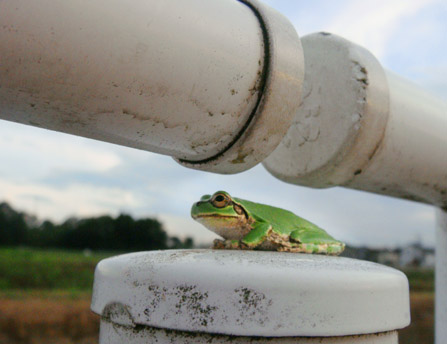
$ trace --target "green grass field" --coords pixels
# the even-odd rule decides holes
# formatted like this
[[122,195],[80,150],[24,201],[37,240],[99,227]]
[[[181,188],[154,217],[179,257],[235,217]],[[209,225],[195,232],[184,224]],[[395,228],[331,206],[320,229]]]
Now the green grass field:
[[[86,255],[81,252],[76,252],[57,250],[41,250],[25,248],[0,248],[0,290],[54,290],[77,291],[87,291],[91,290],[93,281],[93,275],[96,264],[102,259],[118,254],[119,253],[93,253],[90,255]],[[411,291],[424,292],[434,292],[434,271],[429,269],[413,269],[404,269],[404,271],[409,279]]]
[[90,255],[85,255],[81,252],[76,252],[53,250],[40,250],[25,248],[0,248],[0,290],[4,291],[19,290],[54,290],[77,291],[87,291],[91,290],[93,282],[93,275],[96,264],[102,259],[114,255],[114,253],[94,253]]
[[409,280],[410,288],[411,292],[434,292],[434,270],[426,268],[406,268],[402,270],[406,275]]

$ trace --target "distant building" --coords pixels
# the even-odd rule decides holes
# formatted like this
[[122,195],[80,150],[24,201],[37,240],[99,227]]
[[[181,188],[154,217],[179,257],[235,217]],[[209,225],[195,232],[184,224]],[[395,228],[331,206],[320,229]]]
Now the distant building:
[[418,267],[433,268],[435,264],[435,254],[434,249],[424,247],[419,243],[416,242],[405,247],[394,249],[376,249],[364,247],[355,247],[347,246],[341,256],[357,259],[370,261],[385,265],[396,267]]
[[400,266],[425,267],[434,267],[435,260],[434,249],[424,248],[418,241],[405,247],[401,249],[400,262]]
[[430,250],[426,250],[425,257],[425,258],[422,265],[424,267],[430,268],[434,268],[435,266],[435,262],[436,258],[435,257],[435,253],[434,249],[428,249]]
[[380,264],[396,267],[400,265],[400,254],[399,250],[385,250],[380,252],[379,251],[377,258],[377,262]]

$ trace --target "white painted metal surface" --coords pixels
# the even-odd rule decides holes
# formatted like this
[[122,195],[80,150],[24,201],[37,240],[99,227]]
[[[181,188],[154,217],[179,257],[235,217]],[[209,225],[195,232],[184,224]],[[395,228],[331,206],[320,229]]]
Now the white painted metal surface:
[[106,320],[101,320],[100,329],[100,344],[145,344],[149,343],[170,344],[221,344],[225,343],[256,344],[356,344],[398,344],[398,335],[396,331],[370,335],[331,337],[282,337],[278,338],[252,337],[240,337],[221,335],[202,333],[196,333],[166,330],[149,327],[139,327],[136,331],[135,328],[118,325]]
[[435,340],[436,344],[445,344],[447,337],[447,280],[447,210],[438,209],[438,223],[436,237],[436,265],[435,278],[436,282],[435,317]]
[[[172,330],[243,336],[285,337],[318,336],[328,337],[380,333],[403,328],[410,323],[408,281],[404,274],[396,270],[373,263],[338,257],[270,252],[248,251],[179,250],[135,253],[107,259],[99,263],[96,270],[92,303],[92,310],[103,317],[104,321],[132,328],[139,325]],[[107,338],[108,334],[101,334],[102,338]],[[112,329],[109,325],[104,324],[106,329]]]
[[0,118],[169,155],[184,160],[185,165],[222,173],[232,173],[248,169],[263,160],[278,144],[287,130],[300,101],[300,93],[303,76],[303,57],[299,39],[292,25],[280,14],[254,1],[216,0],[133,0],[95,0],[80,2],[49,0],[8,0],[0,2]]
[[303,95],[303,103],[296,115],[294,123],[277,149],[265,160],[264,165],[273,175],[287,182],[315,187],[326,187],[338,185],[420,201],[442,206],[447,204],[447,107],[446,103],[428,94],[416,86],[383,69],[374,57],[366,50],[348,41],[334,35],[322,33],[303,37],[302,42],[306,61],[305,88]]

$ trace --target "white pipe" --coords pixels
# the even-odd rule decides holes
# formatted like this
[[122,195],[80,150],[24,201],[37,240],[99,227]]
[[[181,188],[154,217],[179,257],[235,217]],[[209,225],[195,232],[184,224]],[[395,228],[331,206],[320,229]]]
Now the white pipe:
[[447,334],[447,259],[447,210],[438,209],[438,222],[436,240],[436,270],[435,275],[436,283],[435,288],[436,288],[435,311],[435,344],[443,344],[446,342]]
[[264,166],[275,176],[287,182],[315,187],[344,186],[443,206],[447,204],[447,103],[428,94],[418,87],[383,69],[377,60],[366,50],[337,36],[322,33],[302,37],[306,66],[303,104],[297,112],[294,122],[280,145],[264,162]]
[[447,205],[447,104],[441,100],[429,94],[418,86],[391,73],[386,71],[389,90],[390,107],[388,120],[383,139],[378,146],[377,150],[364,172],[354,178],[347,186],[359,189],[391,195],[396,197],[419,201],[442,206]]
[[80,1],[40,0],[5,0],[0,2],[0,118],[169,155],[181,160],[188,166],[224,173],[231,173],[248,169],[264,159],[278,144],[287,130],[298,106],[303,74],[303,58],[299,39],[292,25],[282,15],[255,1],[209,0],[102,0]]

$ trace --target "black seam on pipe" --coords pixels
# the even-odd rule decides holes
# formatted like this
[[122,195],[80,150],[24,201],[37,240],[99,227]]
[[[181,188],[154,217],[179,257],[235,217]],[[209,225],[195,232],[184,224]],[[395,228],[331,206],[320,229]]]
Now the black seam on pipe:
[[183,159],[178,159],[179,162],[189,164],[203,164],[215,160],[219,158],[229,150],[231,149],[236,142],[240,139],[252,122],[257,112],[265,91],[267,82],[268,74],[270,67],[271,60],[270,59],[270,40],[267,28],[261,14],[256,7],[247,0],[237,0],[244,4],[252,10],[259,21],[263,36],[264,50],[264,64],[263,68],[259,87],[260,91],[256,104],[249,117],[246,122],[234,138],[224,149],[213,156],[205,159],[196,161]]

